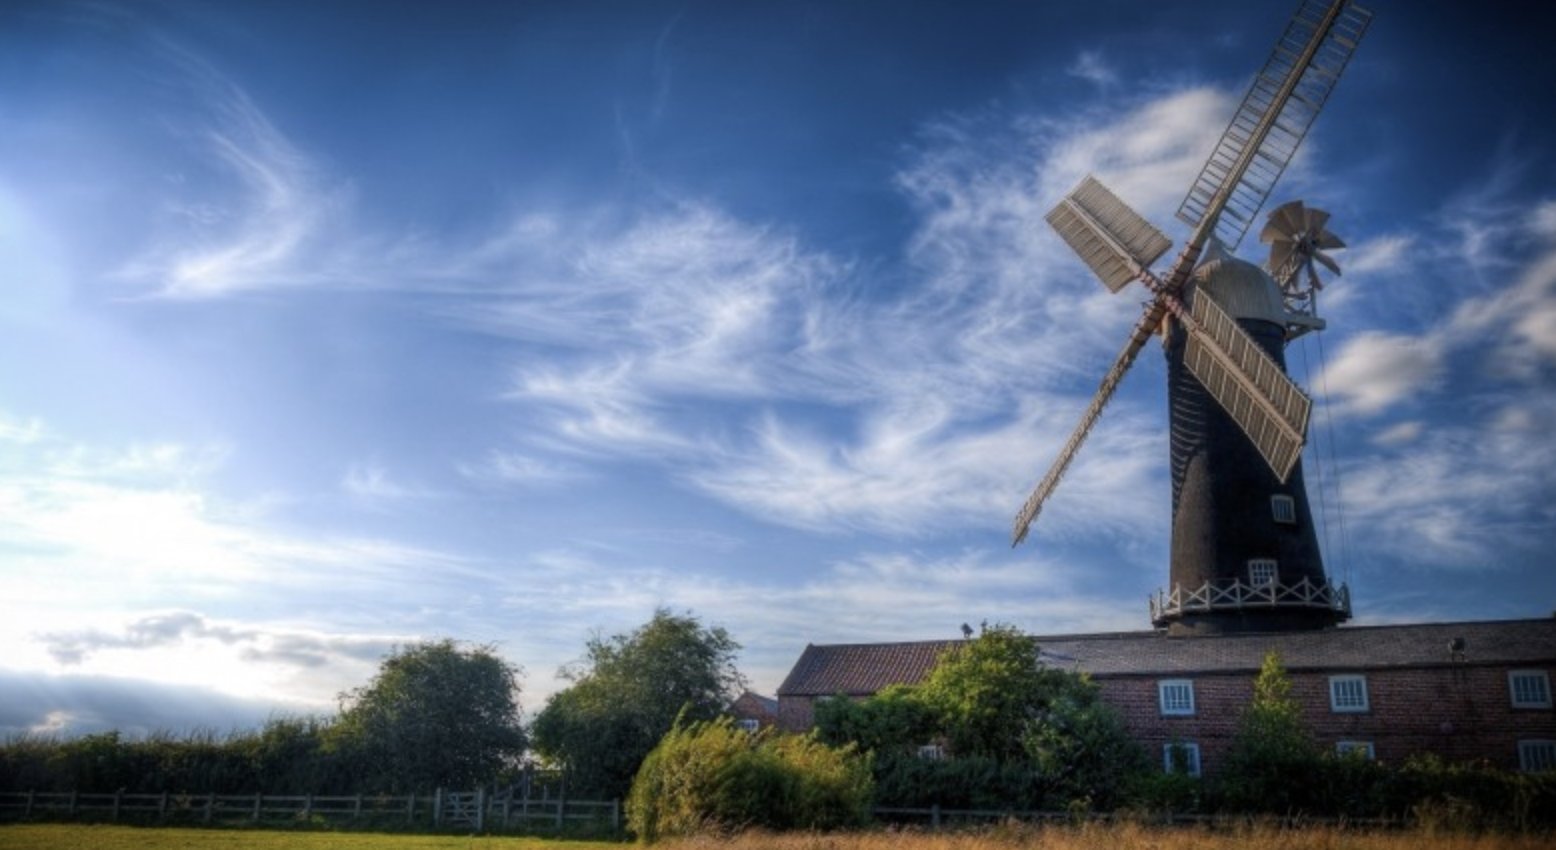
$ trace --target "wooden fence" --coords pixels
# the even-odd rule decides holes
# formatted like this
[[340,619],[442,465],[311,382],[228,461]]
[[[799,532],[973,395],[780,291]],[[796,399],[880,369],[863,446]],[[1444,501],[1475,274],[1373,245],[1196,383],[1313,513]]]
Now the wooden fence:
[[558,798],[541,799],[483,790],[473,791],[438,791],[434,794],[326,796],[307,795],[135,794],[131,793],[93,794],[70,792],[0,792],[0,820],[62,819],[99,821],[212,824],[297,824],[428,827],[456,830],[493,831],[536,827],[560,830],[570,824],[586,822],[618,831],[623,826],[620,801],[595,801]]

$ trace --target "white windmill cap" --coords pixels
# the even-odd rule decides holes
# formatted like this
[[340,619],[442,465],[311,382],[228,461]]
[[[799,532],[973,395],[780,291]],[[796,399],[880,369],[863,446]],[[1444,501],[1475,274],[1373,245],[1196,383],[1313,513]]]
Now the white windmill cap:
[[1202,260],[1192,274],[1196,290],[1201,293],[1208,293],[1225,312],[1237,319],[1257,319],[1284,326],[1289,317],[1278,285],[1264,269],[1253,263],[1237,258],[1227,251],[1219,240],[1212,239],[1205,250]]

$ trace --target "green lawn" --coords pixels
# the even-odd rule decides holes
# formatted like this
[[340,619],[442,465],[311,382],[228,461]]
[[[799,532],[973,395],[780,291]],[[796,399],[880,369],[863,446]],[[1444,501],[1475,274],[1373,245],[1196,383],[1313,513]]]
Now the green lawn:
[[26,824],[0,826],[0,850],[175,850],[371,850],[560,850],[622,850],[623,844],[611,842],[551,839],[531,837],[487,837],[362,833],[180,828],[145,828],[100,825]]

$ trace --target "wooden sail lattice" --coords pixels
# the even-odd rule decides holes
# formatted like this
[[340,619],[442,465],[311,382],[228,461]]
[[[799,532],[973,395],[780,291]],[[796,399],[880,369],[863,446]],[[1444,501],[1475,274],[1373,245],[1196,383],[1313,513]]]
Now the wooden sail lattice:
[[1189,314],[1204,332],[1189,332],[1183,362],[1249,438],[1280,481],[1285,483],[1302,452],[1312,400],[1287,376],[1282,368],[1203,290],[1196,293]]
[[1370,23],[1372,12],[1352,4],[1306,0],[1296,12],[1242,101],[1229,126],[1181,204],[1176,217],[1195,227],[1209,214],[1216,216],[1214,234],[1230,250],[1235,250],[1329,96]]

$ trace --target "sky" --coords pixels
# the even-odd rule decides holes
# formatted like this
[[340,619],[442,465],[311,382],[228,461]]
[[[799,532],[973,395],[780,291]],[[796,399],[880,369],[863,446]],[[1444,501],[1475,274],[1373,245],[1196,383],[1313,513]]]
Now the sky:
[[[245,729],[279,714],[329,713],[396,647],[443,636],[490,647],[523,670],[521,703],[532,717],[592,636],[628,632],[664,608],[730,631],[752,689],[771,695],[806,644],[957,638],[962,623],[1004,622],[1038,634],[1149,629],[1147,599],[1167,581],[1169,505],[1163,357],[1150,343],[1023,546],[1009,548],[1010,521],[1069,433],[1148,297],[1138,286],[1110,296],[1048,228],[1042,215],[1089,172],[1181,244],[1175,210],[1296,4],[1231,2],[512,2],[11,2],[0,12],[0,735]],[[1330,327],[1288,348],[1292,373],[1317,401],[1304,463],[1329,575],[1351,587],[1356,623],[1547,617],[1556,603],[1556,111],[1550,11],[1535,3],[1374,2],[1373,26],[1268,205],[1299,199],[1333,213],[1330,228],[1349,243],[1318,304]],[[1238,254],[1264,261],[1253,236]]]

